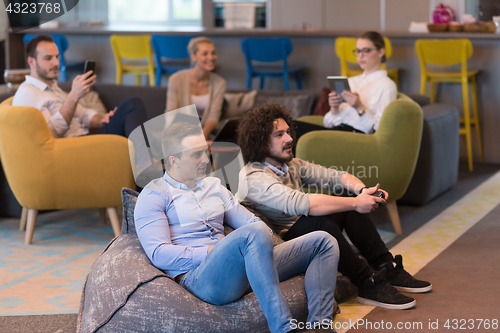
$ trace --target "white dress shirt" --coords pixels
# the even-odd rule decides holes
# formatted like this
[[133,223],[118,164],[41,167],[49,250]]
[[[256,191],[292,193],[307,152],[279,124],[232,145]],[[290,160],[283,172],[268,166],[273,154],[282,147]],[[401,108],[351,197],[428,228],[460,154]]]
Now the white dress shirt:
[[12,104],[14,106],[29,106],[34,107],[41,111],[53,136],[57,138],[64,137],[74,137],[88,134],[91,120],[98,112],[95,110],[85,108],[78,101],[75,112],[68,127],[68,125],[60,112],[62,106],[68,94],[59,87],[55,81],[51,86],[42,81],[32,76],[26,76],[26,80],[20,85],[14,97]]
[[362,116],[359,115],[356,109],[347,103],[341,103],[338,114],[333,114],[332,110],[325,115],[323,121],[325,127],[329,128],[344,124],[348,125],[365,133],[372,133],[377,130],[381,117],[387,105],[397,98],[397,88],[395,84],[387,75],[387,71],[383,70],[379,70],[367,75],[363,74],[348,78],[349,84],[352,92],[358,93],[362,104],[367,108],[366,113]]

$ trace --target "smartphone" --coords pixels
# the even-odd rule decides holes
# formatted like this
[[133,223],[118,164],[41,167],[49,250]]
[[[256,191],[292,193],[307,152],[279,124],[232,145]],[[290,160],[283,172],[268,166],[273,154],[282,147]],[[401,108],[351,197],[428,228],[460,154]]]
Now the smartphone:
[[[92,71],[94,72],[95,70],[95,62],[93,61],[86,61],[85,64],[84,70],[84,74],[87,73],[89,72],[87,71]],[[96,73],[92,73],[94,74]]]
[[[351,91],[350,88],[347,77],[343,76],[327,76],[328,83],[331,91],[335,91],[340,97],[342,95],[341,94],[344,90]],[[342,97],[342,102],[347,102],[343,99]]]

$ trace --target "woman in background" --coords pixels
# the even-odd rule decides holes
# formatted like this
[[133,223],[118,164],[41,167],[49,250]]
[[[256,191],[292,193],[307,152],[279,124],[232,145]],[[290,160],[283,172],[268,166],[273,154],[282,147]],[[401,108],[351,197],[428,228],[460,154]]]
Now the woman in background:
[[[387,75],[387,71],[382,69],[382,64],[386,61],[384,37],[377,32],[370,31],[361,35],[356,42],[356,49],[352,51],[356,54],[358,63],[363,70],[363,74],[348,78],[351,92],[343,91],[340,96],[335,92],[329,93],[329,99],[330,111],[324,116],[323,123],[325,127],[335,130],[340,130],[371,134],[377,130],[382,114],[387,105],[397,97],[397,89],[396,85]],[[343,98],[346,102],[341,102]]]
[[167,112],[189,105],[195,104],[199,116],[201,120],[201,125],[206,139],[215,128],[220,119],[226,86],[226,82],[223,78],[216,74],[212,73],[216,65],[217,56],[214,45],[211,40],[205,37],[198,37],[193,39],[189,42],[188,50],[192,62],[194,66],[190,69],[182,70],[173,74],[169,80],[167,98]]

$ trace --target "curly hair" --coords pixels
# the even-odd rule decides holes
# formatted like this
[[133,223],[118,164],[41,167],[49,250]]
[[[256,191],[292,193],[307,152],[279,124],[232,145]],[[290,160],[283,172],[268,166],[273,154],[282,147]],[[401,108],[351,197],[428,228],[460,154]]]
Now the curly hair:
[[287,123],[290,128],[290,135],[295,143],[296,136],[293,127],[291,114],[286,108],[278,104],[265,104],[245,113],[240,122],[238,129],[238,138],[237,142],[241,150],[245,163],[254,162],[262,162],[269,154],[269,149],[270,137],[274,129],[273,125],[275,121],[281,118]]

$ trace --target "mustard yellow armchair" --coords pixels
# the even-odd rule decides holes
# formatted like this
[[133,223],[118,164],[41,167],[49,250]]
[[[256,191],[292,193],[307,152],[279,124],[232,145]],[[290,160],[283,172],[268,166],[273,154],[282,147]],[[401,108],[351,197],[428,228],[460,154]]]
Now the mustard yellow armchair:
[[[392,223],[397,235],[402,233],[396,202],[403,196],[412,178],[419,152],[423,126],[423,113],[421,107],[406,96],[400,93],[397,99],[387,106],[380,121],[378,129],[375,134],[371,135],[337,131],[315,131],[304,134],[298,141],[296,151],[296,157],[331,168],[346,171],[358,177],[368,186],[375,186],[378,182],[389,194],[389,200],[386,205]],[[298,120],[322,125],[322,116],[306,116],[298,119]]]
[[12,97],[0,104],[0,157],[7,180],[16,198],[23,208],[20,226],[20,230],[26,229],[25,244],[31,244],[38,210],[90,208],[106,208],[115,236],[121,232],[116,207],[121,205],[121,187],[135,188],[129,156],[128,139],[115,135],[93,135],[71,138],[54,138],[51,133],[40,111],[31,107],[12,107]]

